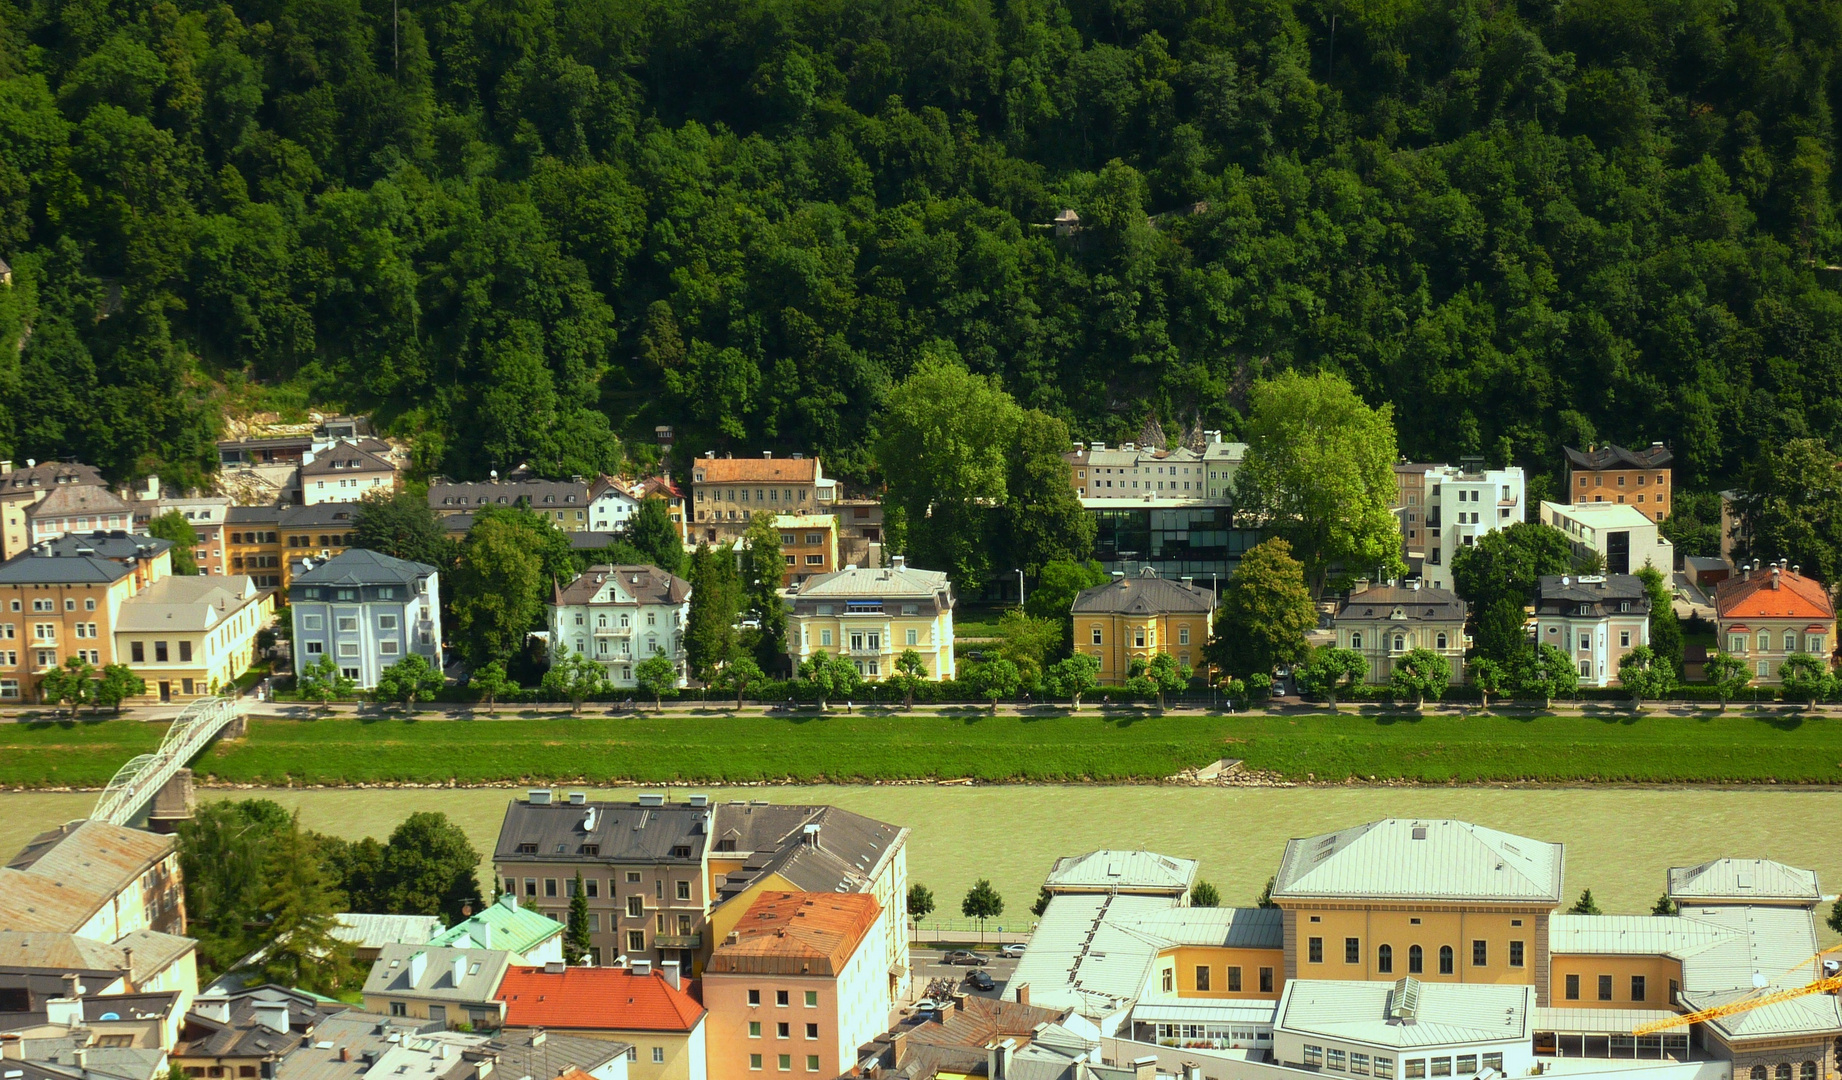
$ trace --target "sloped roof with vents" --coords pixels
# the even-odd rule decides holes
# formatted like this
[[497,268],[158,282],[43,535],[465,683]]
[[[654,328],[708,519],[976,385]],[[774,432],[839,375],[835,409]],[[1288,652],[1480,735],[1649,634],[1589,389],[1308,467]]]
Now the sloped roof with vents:
[[1795,618],[1828,621],[1834,618],[1834,608],[1823,584],[1793,569],[1776,571],[1768,567],[1741,577],[1730,577],[1717,585],[1715,600],[1719,618],[1723,620],[1742,618]]
[[100,905],[169,855],[176,838],[92,820],[79,820],[38,835],[7,863],[7,870],[21,872],[17,877],[0,871],[0,929],[74,931],[83,925]]
[[705,970],[705,978],[731,974],[840,975],[883,910],[873,895],[862,893],[762,892],[730,932],[737,939],[717,946]]
[[1071,610],[1074,615],[1115,614],[1152,616],[1173,613],[1208,613],[1215,608],[1215,596],[1210,590],[1159,577],[1148,567],[1135,576],[1127,576],[1081,591],[1073,602]]
[[1107,891],[1161,892],[1179,896],[1188,892],[1195,879],[1198,864],[1194,860],[1180,859],[1145,851],[1099,850],[1080,855],[1058,858],[1043,883],[1052,892]]
[[395,473],[395,466],[379,456],[348,441],[341,441],[316,453],[313,460],[301,466],[300,473],[301,477],[332,475],[346,475],[356,473]]
[[819,459],[810,457],[793,458],[785,457],[741,457],[701,458],[693,460],[692,467],[697,473],[701,473],[700,483],[786,483],[809,484],[814,483],[820,478]]
[[1690,867],[1671,867],[1667,873],[1668,895],[1679,903],[1720,900],[1818,902],[1822,897],[1815,872],[1766,859],[1721,858]]
[[293,578],[294,585],[351,585],[355,586],[393,584],[412,586],[419,580],[436,572],[436,568],[428,564],[397,558],[363,548],[352,548],[317,564],[311,569]]
[[620,565],[598,564],[590,567],[567,585],[559,588],[552,599],[556,605],[674,605],[689,600],[691,589],[689,582],[652,565]]
[[442,946],[504,949],[519,954],[528,953],[552,938],[561,935],[565,929],[563,924],[536,910],[519,906],[516,896],[508,893],[499,900],[432,939],[429,944]]
[[52,488],[44,499],[28,510],[28,515],[35,519],[41,519],[76,515],[125,514],[131,509],[127,503],[101,486],[68,484]]
[[682,989],[672,988],[661,971],[638,975],[625,968],[566,967],[562,972],[547,972],[544,968],[516,966],[507,970],[497,996],[506,1009],[505,1027],[558,1030],[692,1032],[703,1019],[705,1009]]
[[[1409,978],[1393,982],[1299,979],[1288,981],[1275,1013],[1274,1030],[1405,1049],[1424,1047],[1526,1041],[1529,1037],[1534,1000],[1533,985],[1421,982]],[[1418,994],[1412,1008],[1413,1023],[1392,1017],[1404,983]]]
[[1454,820],[1383,819],[1336,832],[1288,841],[1272,892],[1275,899],[1348,898],[1442,901],[1483,901],[1559,905],[1562,894],[1563,845],[1540,841]]
[[1380,586],[1353,593],[1340,602],[1336,615],[1337,620],[1392,619],[1398,609],[1401,621],[1411,622],[1430,621],[1448,622],[1465,620],[1467,612],[1467,604],[1452,591],[1433,588],[1411,588]]
[[1642,450],[1633,451],[1614,444],[1594,447],[1584,451],[1569,447],[1562,448],[1572,468],[1588,471],[1597,471],[1611,469],[1658,469],[1669,465],[1673,459],[1671,451],[1659,442]]

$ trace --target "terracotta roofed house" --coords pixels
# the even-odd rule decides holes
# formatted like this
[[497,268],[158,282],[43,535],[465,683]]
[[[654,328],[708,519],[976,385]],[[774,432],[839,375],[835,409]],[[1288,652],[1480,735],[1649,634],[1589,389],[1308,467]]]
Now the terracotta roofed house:
[[635,1080],[705,1080],[706,1009],[689,992],[675,964],[662,965],[660,971],[649,961],[639,960],[626,967],[568,967],[560,963],[508,969],[498,992],[508,1030],[538,1029],[631,1044],[628,1069]]
[[712,1015],[708,1046],[712,1074],[727,1077],[759,1072],[796,1072],[835,1078],[855,1065],[857,1050],[883,1031],[894,1003],[887,961],[891,919],[873,895],[858,893],[770,892],[761,894],[716,949],[704,973],[704,999]]
[[1814,654],[1828,666],[1835,628],[1835,611],[1825,585],[1800,573],[1800,568],[1779,563],[1760,569],[1756,563],[1743,568],[1740,577],[1727,579],[1718,585],[1715,599],[1720,640],[1728,652],[1751,665],[1757,682],[1773,685],[1782,681],[1781,664],[1792,653]]
[[742,536],[755,512],[798,513],[829,510],[836,497],[836,482],[823,477],[821,462],[798,453],[782,458],[765,451],[761,457],[716,457],[712,451],[692,462],[692,526],[704,541],[711,542]]

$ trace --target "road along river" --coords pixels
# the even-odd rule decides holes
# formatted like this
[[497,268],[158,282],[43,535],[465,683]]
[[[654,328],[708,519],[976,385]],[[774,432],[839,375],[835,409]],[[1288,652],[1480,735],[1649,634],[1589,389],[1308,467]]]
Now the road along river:
[[[1024,921],[1044,874],[1056,857],[1103,847],[1142,848],[1201,861],[1200,875],[1220,887],[1225,903],[1250,903],[1276,868],[1285,841],[1382,817],[1454,817],[1566,845],[1566,887],[1570,897],[1589,887],[1606,912],[1646,912],[1664,887],[1664,870],[1725,855],[1766,857],[1817,870],[1826,893],[1842,890],[1842,790],[1773,788],[1305,787],[1283,788],[1197,788],[1170,786],[973,786],[889,785],[678,789],[671,796],[680,801],[690,789],[706,791],[714,798],[826,803],[910,827],[909,877],[933,889],[942,915],[958,915],[959,899],[976,878],[989,877],[1006,900],[1005,924]],[[382,789],[200,790],[200,799],[266,797],[298,810],[308,828],[349,837],[384,836],[409,812],[443,811],[467,832],[487,864],[506,803],[521,791],[492,789]],[[10,857],[35,832],[89,813],[94,793],[0,793],[0,858]],[[637,790],[625,787],[610,796],[630,800]]]

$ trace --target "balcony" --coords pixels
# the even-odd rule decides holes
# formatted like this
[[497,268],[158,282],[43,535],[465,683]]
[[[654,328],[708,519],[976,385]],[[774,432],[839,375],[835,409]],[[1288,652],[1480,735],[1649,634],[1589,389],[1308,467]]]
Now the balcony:
[[696,949],[701,947],[701,934],[675,935],[658,934],[654,938],[655,947],[663,949]]
[[597,627],[593,629],[593,636],[598,638],[607,637],[615,637],[626,638],[632,636],[632,627],[621,627],[609,626],[607,627]]

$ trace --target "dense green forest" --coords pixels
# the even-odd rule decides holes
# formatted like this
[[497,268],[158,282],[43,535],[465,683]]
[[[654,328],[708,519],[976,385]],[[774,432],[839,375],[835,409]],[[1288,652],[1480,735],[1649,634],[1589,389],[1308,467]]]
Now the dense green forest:
[[[16,272],[0,303],[0,355],[0,454],[85,457],[115,477],[199,475],[225,401],[365,408],[417,443],[420,467],[468,476],[526,461],[554,475],[612,467],[666,422],[687,449],[789,447],[825,454],[831,471],[871,479],[879,408],[889,387],[927,357],[954,356],[1085,438],[1132,438],[1146,421],[1236,429],[1252,378],[1282,367],[1342,372],[1371,403],[1394,402],[1402,452],[1424,459],[1479,453],[1555,472],[1558,442],[1669,440],[1682,487],[1710,489],[1793,436],[1842,445],[1842,246],[1834,168],[1842,0],[232,0],[3,0],[0,4],[0,251]],[[1048,223],[1068,208],[1081,224],[1060,237]]]

